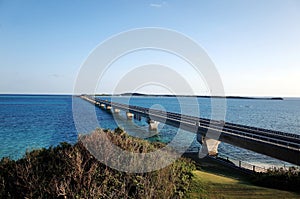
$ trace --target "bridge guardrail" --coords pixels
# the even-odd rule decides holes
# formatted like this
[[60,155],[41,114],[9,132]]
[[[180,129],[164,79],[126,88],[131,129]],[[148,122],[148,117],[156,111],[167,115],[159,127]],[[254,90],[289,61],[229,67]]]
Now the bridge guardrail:
[[229,162],[231,162],[236,166],[240,168],[246,169],[254,172],[267,172],[268,170],[269,169],[261,166],[260,166],[248,163],[248,162],[235,159],[231,158],[227,157],[229,156],[223,156],[225,155],[218,154],[218,157],[223,159]]

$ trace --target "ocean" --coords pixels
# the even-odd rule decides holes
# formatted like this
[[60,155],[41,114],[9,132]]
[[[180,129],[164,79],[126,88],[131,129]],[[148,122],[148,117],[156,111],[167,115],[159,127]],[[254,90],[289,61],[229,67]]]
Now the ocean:
[[[78,133],[73,119],[72,104],[72,99],[83,109],[93,106],[89,103],[77,97],[66,95],[0,95],[0,158],[5,157],[9,157],[13,159],[17,159],[22,157],[26,151],[43,147],[55,146],[62,142],[75,143],[78,137]],[[292,98],[288,98],[284,100],[248,99],[226,99],[226,113],[224,120],[229,122],[271,129],[291,133],[300,134],[300,99]],[[162,97],[113,97],[113,102],[127,103],[138,106],[153,108],[199,116],[206,118],[220,119],[218,114],[212,114],[212,103],[210,98],[198,98],[191,103],[188,98]],[[289,165],[288,163],[278,160],[224,143],[221,143],[219,147],[219,153],[223,156],[257,165],[266,166],[278,166]],[[140,136],[139,129],[146,132],[147,130],[147,124],[145,118],[140,121],[134,120],[129,123],[125,118],[124,113],[121,113],[116,123],[115,116],[108,112],[99,108],[95,108],[96,117],[99,123],[99,127],[113,129],[120,126],[133,136]],[[176,128],[166,125],[160,124],[158,134],[154,136],[144,138],[153,141],[159,141],[167,143],[173,139],[177,132]],[[200,146],[195,140],[191,145],[191,150]],[[111,97],[101,97],[101,99],[111,100]],[[87,133],[93,129],[87,129],[86,132],[78,132],[81,133]],[[193,136],[195,135],[187,132],[186,136]],[[222,109],[217,105],[214,110]]]

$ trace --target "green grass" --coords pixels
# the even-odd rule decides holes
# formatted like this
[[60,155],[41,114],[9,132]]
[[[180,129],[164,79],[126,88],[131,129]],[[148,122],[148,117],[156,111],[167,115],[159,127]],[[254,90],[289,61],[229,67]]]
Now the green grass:
[[292,198],[300,198],[300,195],[290,192],[272,189],[255,186],[243,181],[236,179],[228,177],[218,175],[198,170],[193,172],[194,174],[194,178],[192,183],[191,192],[187,194],[187,198],[248,198]]
[[267,188],[252,185],[249,180],[249,176],[245,174],[239,172],[230,168],[225,167],[215,162],[208,160],[203,160],[197,162],[197,167],[202,170],[197,170],[193,172],[194,175],[191,187],[191,191],[186,195],[186,198],[248,198],[282,198],[300,198],[300,195],[292,192],[285,191]]

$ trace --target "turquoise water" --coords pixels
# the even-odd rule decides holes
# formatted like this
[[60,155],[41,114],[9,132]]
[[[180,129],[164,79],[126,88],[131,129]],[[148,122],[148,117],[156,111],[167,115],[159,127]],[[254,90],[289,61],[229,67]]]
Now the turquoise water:
[[3,94],[0,98],[0,157],[8,156],[14,159],[18,158],[24,154],[26,150],[30,150],[36,148],[47,147],[58,144],[60,142],[66,141],[72,143],[76,141],[77,136],[72,119],[71,96],[35,96],[11,95],[7,96]]
[[[8,156],[14,159],[18,159],[24,155],[25,151],[43,147],[55,146],[61,142],[65,142],[73,143],[77,141],[77,130],[74,123],[72,109],[72,96],[58,96],[46,95],[42,96],[32,95],[0,95],[0,158]],[[227,99],[226,120],[230,122],[271,129],[300,134],[300,99],[274,100],[265,100]],[[211,101],[207,98],[198,98],[196,104],[191,104],[188,100],[173,98],[150,97],[113,98],[114,101],[140,106],[157,108],[175,112],[187,112],[191,115],[198,115],[195,106],[199,108],[201,117],[211,118]],[[147,132],[147,122],[143,119],[141,120],[127,121],[123,113],[120,114],[117,124],[113,115],[96,107],[96,115],[99,122],[99,126],[103,128],[114,128],[118,125],[122,126],[130,134],[141,137],[139,133],[141,129],[145,133],[143,138],[165,142],[171,141],[176,134],[177,130],[176,128],[160,124],[159,134],[150,138]],[[282,165],[286,163],[258,154],[223,143],[219,145],[219,152],[229,157],[246,161],[250,163],[258,163],[264,165]],[[93,105],[79,98],[74,98],[82,110]],[[192,146],[199,146],[198,142],[194,142]],[[186,136],[194,136],[192,133]]]

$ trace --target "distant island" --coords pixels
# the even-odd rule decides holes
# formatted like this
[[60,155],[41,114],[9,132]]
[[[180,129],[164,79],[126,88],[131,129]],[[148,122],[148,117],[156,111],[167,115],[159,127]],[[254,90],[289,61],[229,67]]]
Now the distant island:
[[213,96],[195,95],[180,95],[162,94],[152,94],[134,93],[123,93],[121,94],[96,94],[96,96],[133,96],[150,97],[189,97],[206,98],[218,98],[235,99],[250,99],[267,100],[285,100],[281,97],[251,97],[233,96]]

